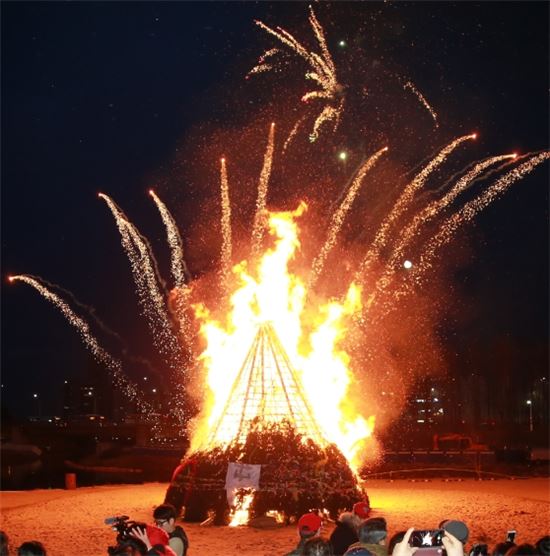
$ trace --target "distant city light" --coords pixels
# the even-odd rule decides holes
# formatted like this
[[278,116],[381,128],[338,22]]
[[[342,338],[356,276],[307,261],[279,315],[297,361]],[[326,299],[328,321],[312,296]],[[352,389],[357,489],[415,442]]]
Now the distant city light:
[[33,396],[33,398],[36,398],[34,399],[38,398],[38,394],[34,393]]
[[527,400],[526,403],[527,405],[531,405],[532,403],[532,401],[531,400]]
[[434,403],[435,402],[438,402],[440,400],[437,398],[433,398]]
[[347,43],[346,42],[345,40],[340,40],[338,44],[341,47],[345,47]]
[[413,265],[411,261],[409,260],[405,260],[403,264],[403,265],[405,269],[409,269],[412,268]]
[[347,153],[345,151],[341,151],[338,156],[341,161],[345,161],[347,158]]

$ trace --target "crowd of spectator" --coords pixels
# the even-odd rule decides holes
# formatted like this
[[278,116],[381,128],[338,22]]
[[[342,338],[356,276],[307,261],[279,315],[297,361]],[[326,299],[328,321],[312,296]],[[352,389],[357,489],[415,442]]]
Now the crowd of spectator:
[[507,540],[497,544],[492,550],[484,543],[472,543],[468,548],[469,530],[466,524],[457,520],[443,520],[435,530],[416,530],[412,527],[405,531],[396,532],[389,540],[386,520],[382,517],[369,517],[371,511],[366,503],[357,503],[350,512],[342,512],[329,538],[322,538],[322,518],[316,513],[312,512],[304,515],[299,519],[297,524],[299,540],[297,546],[284,556],[467,556],[550,556],[550,535],[542,537],[534,544],[518,544],[514,542],[515,532],[510,531]]
[[[443,520],[434,530],[416,530],[412,527],[405,531],[399,531],[389,538],[386,520],[382,517],[370,517],[370,508],[368,502],[357,502],[351,510],[341,513],[329,537],[322,537],[323,517],[314,511],[301,516],[297,523],[298,544],[284,556],[518,556],[550,556],[550,535],[542,537],[534,544],[515,544],[515,531],[509,531],[506,540],[497,544],[491,549],[484,543],[469,543],[469,530],[466,524],[457,520]],[[184,529],[175,523],[177,516],[176,509],[169,504],[162,504],[154,509],[153,518],[155,525],[134,524],[117,536],[117,545],[108,548],[108,554],[114,556],[184,556],[188,555],[189,541]],[[46,548],[37,540],[24,542],[14,551],[10,551],[7,535],[0,530],[0,556],[47,556]]]

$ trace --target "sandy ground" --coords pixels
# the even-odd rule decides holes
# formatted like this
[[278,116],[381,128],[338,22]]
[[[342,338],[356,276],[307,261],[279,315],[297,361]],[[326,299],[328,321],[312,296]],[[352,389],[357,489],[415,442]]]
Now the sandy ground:
[[[503,540],[508,529],[517,529],[517,543],[534,542],[543,535],[550,534],[550,479],[534,479],[482,481],[469,480],[448,482],[439,479],[426,482],[396,481],[369,481],[367,486],[373,509],[372,515],[383,515],[387,520],[390,535],[409,526],[420,528],[434,528],[443,519],[453,518],[465,521],[470,527],[470,542],[487,542],[490,547]],[[152,483],[140,485],[85,487],[74,490],[43,490],[8,492],[0,492],[1,528],[9,535],[11,547],[16,547],[24,541],[34,539],[42,541],[48,550],[49,556],[98,556],[107,554],[106,547],[115,543],[115,533],[103,523],[105,517],[124,514],[137,521],[149,521],[153,508],[163,500],[166,484]],[[202,527],[197,524],[184,524],[190,540],[190,556],[227,556],[232,555],[265,556],[282,555],[294,546],[297,536],[293,526],[270,529],[215,527]],[[333,525],[326,524],[324,535],[329,535]]]

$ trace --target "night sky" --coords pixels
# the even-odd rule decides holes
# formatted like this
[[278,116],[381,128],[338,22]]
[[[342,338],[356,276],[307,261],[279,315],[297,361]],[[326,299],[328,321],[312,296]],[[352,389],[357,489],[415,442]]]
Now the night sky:
[[[191,165],[200,146],[192,147],[188,139],[218,128],[233,128],[266,114],[266,106],[258,106],[258,88],[274,88],[274,81],[260,75],[251,83],[243,78],[262,52],[274,44],[254,24],[254,18],[300,33],[307,28],[307,3],[231,2],[131,3],[2,2],[2,405],[19,416],[37,413],[32,393],[40,393],[42,414],[58,413],[63,380],[100,373],[98,366],[59,312],[24,283],[7,284],[8,274],[33,274],[68,289],[118,333],[134,354],[155,363],[154,352],[139,314],[128,264],[111,216],[96,194],[104,190],[120,204],[157,249],[164,245],[164,232],[146,192],[154,184],[180,224],[182,234],[196,215],[193,208],[201,199],[200,183],[177,177],[181,166]],[[419,161],[451,137],[470,131],[480,131],[482,144],[476,158],[499,152],[528,152],[548,148],[548,4],[543,2],[429,3],[318,3],[316,10],[335,53],[338,40],[346,40],[349,48],[363,48],[365,60],[376,60],[411,77],[441,115],[441,136],[415,160]],[[450,371],[457,372],[467,364],[470,346],[481,343],[492,346],[507,338],[519,352],[537,353],[536,365],[548,376],[548,163],[517,184],[480,215],[457,250],[458,266],[448,274],[454,288],[453,317],[443,324]],[[162,269],[167,268],[167,254],[159,256]],[[430,124],[420,107],[418,116]]]

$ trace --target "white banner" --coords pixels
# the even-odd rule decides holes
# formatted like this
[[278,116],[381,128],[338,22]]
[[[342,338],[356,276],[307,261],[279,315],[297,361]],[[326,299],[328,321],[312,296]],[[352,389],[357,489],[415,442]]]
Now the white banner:
[[247,464],[235,463],[229,462],[227,471],[225,488],[227,489],[228,502],[231,507],[234,501],[234,496],[237,489],[242,488],[250,488],[255,490],[259,490],[259,483],[261,468],[261,464]]

